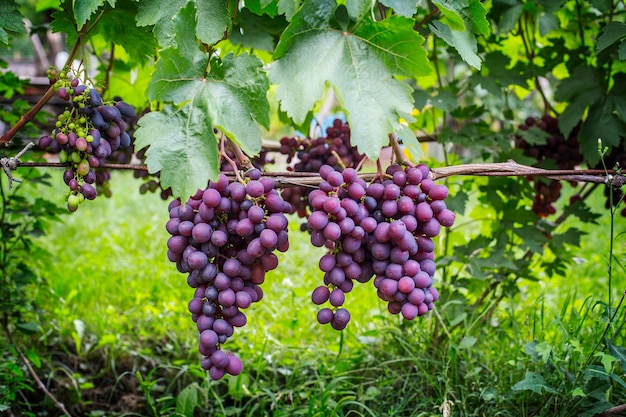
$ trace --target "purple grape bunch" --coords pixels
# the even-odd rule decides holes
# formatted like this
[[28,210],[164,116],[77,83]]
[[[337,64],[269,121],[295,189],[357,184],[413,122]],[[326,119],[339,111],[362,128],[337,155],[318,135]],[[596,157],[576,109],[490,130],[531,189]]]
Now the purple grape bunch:
[[322,179],[319,188],[308,195],[312,211],[306,224],[311,234],[311,242],[314,246],[327,248],[328,252],[320,258],[319,267],[324,274],[324,283],[313,290],[311,297],[313,303],[320,306],[328,302],[331,307],[322,307],[317,314],[317,321],[322,324],[330,324],[336,330],[344,330],[350,319],[350,313],[344,308],[345,294],[351,291],[355,281],[363,283],[373,280],[378,296],[388,303],[388,311],[393,314],[401,314],[407,321],[423,315],[433,308],[433,302],[438,299],[438,292],[432,285],[435,271],[433,238],[440,234],[441,226],[448,227],[453,225],[456,216],[446,206],[444,201],[448,194],[447,186],[435,184],[429,177],[429,168],[423,164],[407,168],[394,164],[387,167],[385,180],[368,183],[359,178],[355,169],[348,168],[340,172],[327,165],[321,167],[319,172]]
[[[280,153],[287,156],[287,163],[292,163],[294,157],[298,159],[293,165],[288,167],[288,171],[301,172],[318,172],[322,165],[328,165],[336,169],[341,169],[345,167],[356,167],[366,156],[359,153],[356,147],[350,143],[351,131],[349,125],[340,119],[334,119],[332,126],[327,127],[325,131],[326,135],[316,138],[302,137],[290,137],[286,136],[280,139]],[[309,214],[308,199],[309,188],[300,187],[291,187],[283,189],[283,197],[292,204],[293,213],[297,213],[299,217],[305,218]]]
[[63,175],[64,181],[69,188],[67,195],[67,209],[73,213],[85,199],[92,200],[97,196],[95,184],[97,180],[96,170],[115,150],[130,147],[131,139],[127,131],[126,120],[135,116],[134,108],[121,100],[114,103],[104,103],[98,91],[80,83],[79,78],[66,78],[55,81],[55,87],[60,98],[69,102],[69,106],[58,116],[52,135],[44,135],[39,138],[39,147],[50,153],[58,154],[59,162],[68,165]]
[[287,214],[291,209],[289,203],[285,202],[275,188],[272,178],[262,177],[259,169],[251,169],[245,184],[238,181],[230,182],[223,173],[204,190],[200,190],[183,205],[179,199],[171,201],[169,208],[170,218],[165,227],[171,236],[167,243],[167,256],[170,261],[175,262],[178,270],[188,274],[187,284],[196,290],[188,308],[200,334],[199,350],[203,357],[201,365],[214,380],[221,379],[225,374],[236,375],[242,371],[242,361],[231,352],[225,352],[222,348],[227,339],[233,335],[235,328],[246,326],[247,318],[243,310],[264,297],[260,285],[265,281],[265,274],[279,266],[275,251],[285,252],[289,247]]

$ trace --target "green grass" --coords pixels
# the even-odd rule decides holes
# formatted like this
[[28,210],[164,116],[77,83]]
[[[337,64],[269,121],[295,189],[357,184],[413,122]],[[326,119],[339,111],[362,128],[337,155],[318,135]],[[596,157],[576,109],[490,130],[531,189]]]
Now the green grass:
[[[167,204],[154,195],[138,195],[138,183],[125,173],[116,172],[112,183],[113,197],[83,204],[78,211],[53,226],[41,243],[55,258],[44,273],[51,290],[38,292],[39,317],[46,330],[39,340],[48,346],[51,359],[61,350],[61,359],[52,360],[55,376],[65,370],[68,381],[77,382],[76,368],[65,362],[71,359],[84,366],[79,374],[87,381],[116,383],[107,405],[112,408],[128,382],[144,388],[142,416],[151,404],[164,415],[170,415],[184,396],[178,395],[187,386],[196,391],[198,408],[211,415],[402,416],[440,416],[447,405],[455,416],[506,416],[531,415],[537,406],[537,396],[530,392],[510,389],[529,371],[549,375],[550,366],[581,367],[605,328],[600,306],[595,303],[607,300],[608,217],[604,214],[597,225],[570,222],[588,232],[575,251],[580,263],[571,265],[564,277],[552,276],[538,282],[521,282],[519,293],[503,301],[491,317],[476,314],[463,319],[463,325],[454,331],[448,328],[457,311],[455,303],[436,303],[436,311],[409,324],[387,314],[385,304],[377,298],[372,285],[357,285],[346,299],[353,320],[343,333],[315,323],[316,307],[310,301],[310,291],[323,280],[316,263],[323,250],[311,246],[294,217],[290,225],[291,250],[280,256],[279,268],[269,273],[263,286],[265,298],[247,309],[248,325],[234,334],[224,347],[241,355],[245,369],[240,377],[211,382],[198,369],[197,332],[186,308],[193,291],[184,278],[165,257]],[[552,349],[552,362],[545,362],[527,353],[534,341]],[[618,300],[626,285],[624,270],[616,267],[613,278],[614,300]],[[616,255],[624,259],[624,235],[616,237]],[[624,231],[624,219],[616,219],[617,232]],[[136,371],[147,381],[140,385],[134,377]],[[462,241],[464,228],[451,232]],[[556,386],[560,381],[550,379],[545,382]],[[599,211],[601,197],[593,201]]]

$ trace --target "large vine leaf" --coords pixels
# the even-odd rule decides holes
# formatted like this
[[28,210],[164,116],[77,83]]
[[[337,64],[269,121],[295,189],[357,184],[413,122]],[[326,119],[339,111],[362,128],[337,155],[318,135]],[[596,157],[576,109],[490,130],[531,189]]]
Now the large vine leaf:
[[[261,149],[262,142],[260,125],[269,128],[269,104],[266,97],[269,86],[267,75],[262,70],[262,61],[257,57],[244,54],[237,56],[229,52],[223,59],[207,54],[200,50],[194,35],[178,29],[185,28],[196,17],[193,7],[187,7],[172,21],[178,37],[174,40],[179,47],[165,49],[161,53],[147,91],[148,98],[173,104],[179,108],[180,118],[185,118],[185,130],[167,141],[161,139],[145,137],[143,145],[150,145],[150,149],[158,148],[153,154],[150,169],[154,171],[163,169],[162,176],[176,179],[173,190],[175,195],[187,196],[186,192],[195,192],[198,183],[182,173],[173,172],[178,170],[176,163],[163,163],[177,159],[180,166],[191,165],[186,153],[195,153],[196,137],[204,136],[214,141],[213,127],[217,128],[240,146],[245,153],[251,156],[257,154]],[[212,148],[216,153],[211,155],[211,169],[202,180],[210,179],[215,180],[219,171],[217,159],[217,148]],[[142,124],[152,133],[159,134],[154,125],[161,123],[162,119],[149,119]],[[176,146],[186,149],[172,156],[167,155],[167,147],[174,141],[179,142]]]
[[152,100],[161,100],[179,104],[189,105],[205,113],[212,123],[238,144],[247,155],[254,155],[260,152],[262,143],[261,131],[257,123],[269,129],[269,104],[265,95],[270,86],[266,75],[262,70],[262,63],[259,58],[245,54],[237,56],[231,53],[225,56],[221,62],[217,57],[209,60],[209,56],[198,51],[192,56],[181,55],[177,49],[171,48],[163,51],[147,90],[148,97]]
[[152,27],[141,27],[137,26],[135,18],[137,11],[137,3],[133,0],[118,0],[114,8],[107,9],[98,22],[96,29],[93,34],[100,34],[108,41],[120,46],[126,51],[133,60],[139,63],[144,64],[155,55],[158,45],[156,40],[152,32]]
[[305,2],[283,34],[274,54],[275,61],[270,69],[270,78],[278,87],[276,95],[281,104],[281,109],[298,124],[303,123],[315,104],[322,96],[327,85],[333,87],[351,125],[353,144],[363,153],[372,159],[377,159],[381,148],[387,143],[389,133],[400,129],[399,117],[411,120],[412,100],[410,87],[394,78],[396,74],[416,76],[429,74],[431,70],[425,53],[422,48],[423,38],[413,31],[413,21],[397,16],[391,20],[375,23],[367,14],[350,30],[342,30],[334,19],[337,4],[331,0]]
[[392,16],[380,22],[375,22],[369,19],[362,19],[354,29],[353,35],[363,42],[384,61],[390,71],[394,74],[399,74],[411,77],[417,77],[431,74],[432,70],[426,51],[422,46],[424,38],[413,30],[413,21],[399,16]]
[[212,127],[209,119],[203,113],[193,106],[184,106],[179,109],[167,104],[161,111],[151,112],[143,116],[138,122],[139,127],[135,133],[135,145],[138,150],[148,146],[146,153],[146,162],[150,173],[160,172],[160,180],[164,188],[171,187],[174,195],[185,198],[192,195],[199,189],[205,188],[209,179],[216,179],[219,174],[217,138],[212,134]]
[[22,33],[26,33],[23,17],[19,11],[19,7],[14,0],[0,1],[0,43],[8,45],[9,37],[9,32]]
[[[99,2],[104,5],[100,17],[94,20],[94,25],[83,37],[81,41],[85,42],[95,36],[100,35],[106,42],[110,42],[122,47],[132,60],[144,65],[155,53],[158,45],[152,32],[152,27],[138,27],[135,18],[137,11],[137,2],[133,0],[116,0],[113,8],[112,0],[106,1]],[[53,20],[51,24],[52,31],[66,34],[68,44],[74,44],[78,39],[78,32],[84,23],[80,23],[76,15],[89,17],[85,11],[80,12],[76,9],[72,9],[67,1],[61,4],[61,10],[56,11],[52,14]],[[82,5],[78,6],[78,0],[75,7],[86,7]]]
[[604,50],[608,48],[617,42],[621,42],[621,45],[624,45],[624,41],[626,38],[626,24],[619,22],[611,22],[602,29],[602,34],[598,37],[595,51],[596,55],[600,54]]
[[626,112],[622,103],[626,100],[626,91],[620,87],[625,77],[617,77],[614,88],[608,93],[602,81],[602,74],[598,69],[590,67],[576,67],[570,77],[560,82],[555,92],[555,99],[569,104],[559,119],[559,127],[564,136],[568,136],[572,130],[581,120],[587,110],[587,115],[582,122],[578,135],[581,151],[591,166],[596,165],[599,161],[599,156],[597,150],[597,139],[601,138],[606,145],[616,146],[620,143],[621,137],[626,128],[626,124],[622,113]]
[[73,0],[72,3],[74,15],[75,20],[78,28],[80,29],[97,9],[104,4],[105,0]]
[[185,31],[193,31],[201,42],[211,45],[216,43],[223,38],[224,34],[231,26],[231,18],[225,1],[221,0],[141,0],[137,17],[137,24],[141,26],[154,25],[154,32],[160,44],[164,47],[174,46],[174,36],[176,32],[174,28],[174,18],[190,3],[194,5],[196,20],[192,26],[188,27]]

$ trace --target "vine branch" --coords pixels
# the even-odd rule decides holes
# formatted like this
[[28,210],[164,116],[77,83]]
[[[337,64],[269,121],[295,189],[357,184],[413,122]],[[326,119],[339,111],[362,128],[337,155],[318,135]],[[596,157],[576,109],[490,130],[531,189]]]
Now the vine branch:
[[[431,168],[430,176],[433,181],[457,175],[488,176],[538,176],[556,180],[584,182],[600,184],[610,184],[617,188],[626,184],[626,176],[613,171],[598,170],[591,169],[585,170],[550,170],[526,166],[511,160],[500,163],[465,164],[435,168]],[[286,188],[294,186],[318,186],[322,180],[318,173],[284,171],[286,172],[264,172],[263,175],[274,177],[277,187]],[[149,171],[146,165],[130,164],[101,164],[98,168]],[[66,164],[55,162],[22,162],[20,167],[53,167],[66,168]],[[367,181],[374,179],[377,173],[360,173],[359,177]],[[223,173],[228,176],[234,176],[233,171]]]

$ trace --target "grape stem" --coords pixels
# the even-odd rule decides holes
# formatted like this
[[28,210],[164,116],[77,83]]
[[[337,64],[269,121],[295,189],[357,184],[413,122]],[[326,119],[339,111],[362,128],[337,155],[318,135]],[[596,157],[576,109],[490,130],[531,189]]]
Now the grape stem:
[[416,166],[407,158],[406,158],[404,153],[400,147],[398,137],[394,132],[389,135],[389,140],[393,150],[395,156],[398,162],[404,165],[411,167]]
[[[246,183],[239,173],[239,168],[236,163],[227,154],[225,148],[227,140],[223,132],[220,139],[220,157],[226,160],[233,169],[233,173],[234,172],[238,181],[242,183]],[[235,144],[231,142],[232,148],[233,148],[237,158],[239,160],[242,167],[247,167],[250,165],[250,161],[243,153],[239,147]]]

